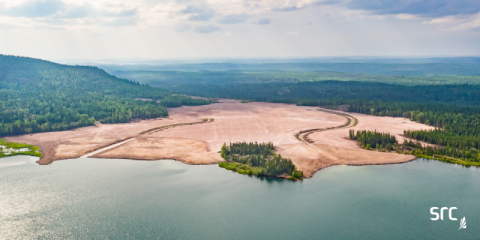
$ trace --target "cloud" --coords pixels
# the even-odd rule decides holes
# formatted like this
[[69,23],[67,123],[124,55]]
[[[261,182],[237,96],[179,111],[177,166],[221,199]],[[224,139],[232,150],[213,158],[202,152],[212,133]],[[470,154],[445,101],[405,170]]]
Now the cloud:
[[52,21],[50,22],[54,22],[54,19],[75,19],[89,17],[103,17],[118,18],[131,17],[137,15],[139,11],[135,8],[127,9],[122,9],[118,11],[114,11],[95,9],[93,5],[88,2],[84,2],[81,4],[73,4],[58,0],[29,0],[18,5],[11,7],[5,7],[4,5],[0,5],[0,15],[15,17],[38,18],[46,18],[50,17]]
[[304,22],[301,24],[303,25],[309,26],[313,25],[313,21],[312,20],[308,20]]
[[267,18],[261,18],[263,19],[259,19],[256,23],[258,25],[265,25],[270,24],[271,20]]
[[423,0],[419,1],[405,0],[385,0],[381,1],[375,0],[353,0],[345,3],[346,8],[361,10],[366,10],[378,15],[393,14],[408,14],[417,15],[423,17],[441,17],[453,15],[472,15],[480,12],[480,4],[478,0]]
[[232,35],[233,33],[234,32],[230,31],[228,32],[227,32],[223,34],[222,33],[222,37],[227,37]]
[[271,8],[271,11],[282,12],[286,12],[300,10],[305,8],[313,4],[315,4],[319,1],[317,0],[289,0],[285,1],[280,5],[275,6]]
[[117,12],[107,11],[102,11],[101,14],[102,16],[109,17],[129,17],[137,15],[138,11],[137,7],[132,9],[127,9],[121,10]]
[[95,9],[92,5],[88,3],[84,3],[84,4],[79,6],[75,6],[69,5],[71,6],[66,5],[66,7],[57,13],[57,18],[65,18],[69,19],[82,18],[96,15]]
[[242,14],[233,14],[225,16],[221,18],[217,21],[218,23],[227,24],[235,24],[244,23],[249,17],[250,16],[244,13],[240,13]]
[[[395,18],[404,20],[419,19],[424,19],[423,24],[436,24],[447,30],[464,30],[478,28],[478,17],[480,13],[480,4],[479,0],[328,0],[324,1],[317,1],[310,6],[334,7],[340,10],[340,14],[345,13],[347,18],[358,15],[360,20],[364,16],[374,17],[383,21],[387,15],[393,15]],[[348,12],[353,13],[351,16]]]
[[287,6],[283,7],[278,7],[272,8],[272,11],[293,11],[301,9],[300,7],[294,6]]
[[197,6],[189,6],[185,9],[180,12],[181,14],[188,15],[188,20],[193,21],[207,21],[214,17],[216,13],[217,12],[213,9],[204,5],[201,5]]
[[137,20],[134,18],[117,18],[109,21],[105,21],[101,23],[102,26],[113,27],[119,27],[128,26],[132,26],[137,24]]
[[205,34],[210,33],[212,32],[221,30],[222,29],[218,27],[213,25],[206,25],[204,26],[199,26],[195,28],[194,29],[195,32],[201,33]]
[[28,1],[16,6],[8,8],[1,6],[0,10],[0,14],[2,15],[16,17],[25,17],[29,18],[44,17],[53,15],[66,8],[66,4],[59,0],[35,0],[31,1]]
[[295,35],[298,35],[300,33],[296,32],[288,32],[285,34],[293,36]]
[[180,32],[185,32],[191,29],[192,26],[189,24],[179,23],[181,24],[176,25],[174,28],[175,31]]
[[305,13],[299,24],[309,26],[314,22],[305,20],[316,18],[310,14],[315,11],[315,16],[326,17],[337,20],[355,21],[367,18],[382,20],[392,17],[403,20],[418,19],[425,24],[435,24],[444,29],[460,29],[455,27],[462,25],[461,29],[466,29],[478,28],[480,5],[479,0],[238,0],[234,1],[206,0],[64,0],[0,0],[0,24],[27,27],[51,27],[60,26],[76,28],[82,26],[89,28],[97,26],[126,26],[134,24],[145,27],[156,27],[163,26],[179,32],[187,31],[193,28],[190,24],[197,25],[188,21],[214,22],[224,24],[240,24],[248,21],[258,25],[266,25],[271,23],[271,14],[275,14],[276,20],[287,19],[291,16],[295,15],[297,10],[308,9],[312,10]]

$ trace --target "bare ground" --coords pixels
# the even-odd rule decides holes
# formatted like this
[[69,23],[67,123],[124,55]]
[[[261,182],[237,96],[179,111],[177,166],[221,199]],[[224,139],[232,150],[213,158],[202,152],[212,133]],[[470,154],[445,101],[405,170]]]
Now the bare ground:
[[[305,177],[310,177],[317,171],[328,166],[341,164],[352,165],[401,163],[412,160],[413,156],[400,154],[369,151],[360,148],[356,142],[348,139],[348,128],[336,129],[312,133],[308,136],[314,143],[302,142],[295,138],[295,134],[305,129],[328,128],[339,126],[346,122],[345,117],[326,112],[317,111],[316,107],[300,107],[292,105],[268,103],[242,103],[232,100],[221,100],[221,103],[202,106],[184,106],[179,108],[169,109],[169,119],[144,120],[125,124],[101,124],[69,131],[33,134],[6,138],[10,141],[21,142],[41,146],[44,155],[39,164],[47,164],[60,159],[77,158],[86,154],[129,138],[135,137],[134,140],[96,154],[92,157],[109,158],[122,158],[144,160],[175,159],[190,164],[210,164],[222,161],[219,152],[223,143],[243,141],[252,142],[272,142],[277,147],[277,152],[291,159],[298,169],[304,171]],[[352,128],[358,130],[370,129],[395,134],[400,142],[404,139],[399,136],[405,129],[430,129],[431,127],[413,122],[403,118],[379,117],[348,113],[358,119],[358,125]],[[206,118],[213,118],[215,121],[204,124],[188,125],[170,128],[144,135],[138,133],[154,128],[180,123],[198,122]]]

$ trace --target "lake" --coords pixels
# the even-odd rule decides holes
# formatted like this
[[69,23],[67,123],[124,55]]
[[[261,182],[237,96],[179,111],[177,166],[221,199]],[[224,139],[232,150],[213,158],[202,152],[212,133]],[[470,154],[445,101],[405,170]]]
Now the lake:
[[[259,178],[242,175],[220,168],[216,165],[193,166],[174,161],[141,161],[110,159],[75,159],[55,162],[51,165],[41,166],[35,163],[38,158],[26,156],[17,156],[0,159],[0,239],[240,239],[480,239],[480,169],[463,167],[431,160],[420,159],[406,164],[369,166],[334,166],[317,172],[313,178],[295,182],[286,180]],[[430,207],[458,207],[452,214],[459,221],[450,221],[447,213],[443,221],[431,221]],[[458,230],[462,217],[466,217],[467,228]]]

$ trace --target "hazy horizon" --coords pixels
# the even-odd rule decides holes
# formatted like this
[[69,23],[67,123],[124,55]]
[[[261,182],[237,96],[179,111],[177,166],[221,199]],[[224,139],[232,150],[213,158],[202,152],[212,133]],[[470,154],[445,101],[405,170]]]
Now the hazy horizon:
[[470,56],[335,56],[313,57],[284,58],[250,57],[229,57],[219,58],[211,57],[159,58],[117,58],[95,59],[60,58],[44,59],[45,60],[63,64],[78,64],[119,65],[148,65],[203,64],[257,64],[280,63],[430,63],[453,62],[471,62],[480,63],[480,56],[474,55]]

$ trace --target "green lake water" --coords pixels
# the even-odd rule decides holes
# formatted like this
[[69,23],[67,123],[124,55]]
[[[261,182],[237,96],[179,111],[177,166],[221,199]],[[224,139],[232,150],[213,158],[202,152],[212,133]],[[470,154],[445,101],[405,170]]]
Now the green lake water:
[[[173,161],[140,161],[109,159],[76,159],[61,161],[45,166],[36,165],[34,157],[18,156],[0,159],[0,239],[480,239],[480,169],[463,167],[436,161],[420,159],[406,164],[373,166],[335,166],[317,172],[313,178],[295,182],[286,180],[262,179],[242,175],[220,168],[216,165],[192,166]],[[449,221],[447,213],[443,221],[431,221],[430,207],[457,207],[453,214],[458,221]],[[467,228],[459,230],[459,219],[466,217]]]

